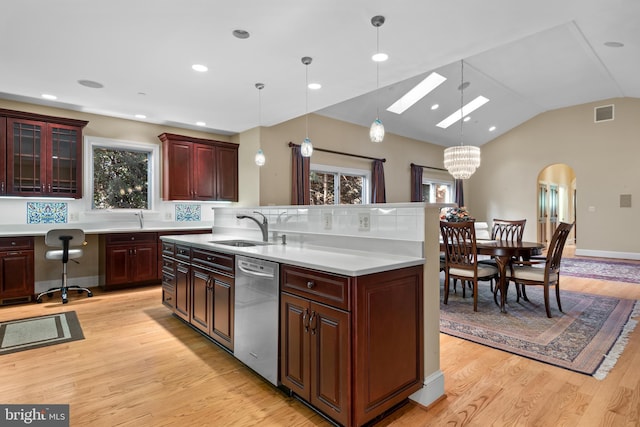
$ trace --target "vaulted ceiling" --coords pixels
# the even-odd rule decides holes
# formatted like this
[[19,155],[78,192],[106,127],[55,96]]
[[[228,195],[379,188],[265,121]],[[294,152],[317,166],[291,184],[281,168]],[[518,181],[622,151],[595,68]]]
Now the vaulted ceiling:
[[[387,132],[446,146],[460,143],[461,130],[459,122],[444,130],[434,125],[460,107],[462,94],[465,102],[481,94],[491,101],[471,114],[463,129],[464,143],[482,145],[543,111],[616,97],[640,97],[640,81],[635,75],[640,63],[640,2],[633,0],[543,0],[523,2],[508,0],[461,1],[307,0],[236,0],[232,2],[205,0],[156,0],[149,2],[130,0],[7,0],[0,14],[0,98],[31,102],[99,114],[233,135],[259,125],[270,126],[312,112],[369,127],[378,109]],[[388,113],[385,109],[434,70],[448,79],[403,114]],[[371,57],[376,50],[378,35],[380,49],[390,57],[377,68]],[[374,15],[383,15],[387,20],[377,31],[370,21]],[[306,92],[306,78],[323,85],[320,90]],[[458,88],[461,83],[461,60],[464,60],[464,81],[470,84],[461,95]],[[247,39],[235,38],[231,32],[240,29],[250,33]],[[202,73],[192,70],[193,63],[207,65],[209,71]],[[314,59],[307,67],[300,60],[305,55]],[[101,84],[101,88],[87,87],[82,80]],[[260,82],[266,84],[260,95],[254,84]],[[54,94],[57,100],[44,100],[42,94]]]

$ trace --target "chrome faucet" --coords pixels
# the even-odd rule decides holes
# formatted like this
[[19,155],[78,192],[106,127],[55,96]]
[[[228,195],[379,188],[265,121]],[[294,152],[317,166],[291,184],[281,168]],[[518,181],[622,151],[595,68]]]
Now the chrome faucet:
[[134,214],[134,215],[138,216],[140,227],[140,229],[143,229],[144,227],[144,219],[143,212],[141,209],[140,211]]
[[265,215],[260,212],[256,211],[252,212],[260,215],[264,218],[263,219],[261,223],[257,218],[248,215],[244,215],[238,214],[236,217],[239,219],[250,219],[257,223],[262,233],[264,243],[268,241],[268,221]]

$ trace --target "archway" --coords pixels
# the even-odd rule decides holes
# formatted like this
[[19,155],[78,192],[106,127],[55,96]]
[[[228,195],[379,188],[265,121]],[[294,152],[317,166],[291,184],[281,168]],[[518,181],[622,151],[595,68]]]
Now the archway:
[[[576,221],[576,176],[573,168],[565,164],[554,164],[546,167],[539,173],[537,181],[538,192],[537,211],[537,235],[538,241],[546,243],[550,241],[553,234],[559,222],[567,222],[571,223]],[[577,222],[567,242],[571,242],[575,243],[577,238]]]

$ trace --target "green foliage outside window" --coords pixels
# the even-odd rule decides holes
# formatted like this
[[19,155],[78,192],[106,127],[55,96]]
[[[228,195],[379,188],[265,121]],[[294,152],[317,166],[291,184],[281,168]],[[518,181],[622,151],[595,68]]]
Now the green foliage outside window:
[[310,176],[310,204],[315,205],[329,205],[336,204],[336,193],[338,193],[339,204],[363,204],[363,194],[364,178],[360,176],[329,172],[311,171]]
[[148,209],[148,187],[149,153],[137,151],[100,148],[95,147],[93,154],[94,185],[93,202],[94,209]]

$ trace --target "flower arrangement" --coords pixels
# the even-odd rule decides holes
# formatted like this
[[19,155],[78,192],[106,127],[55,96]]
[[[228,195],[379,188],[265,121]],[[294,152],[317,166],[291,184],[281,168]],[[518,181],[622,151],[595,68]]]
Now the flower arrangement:
[[442,208],[440,214],[440,218],[442,221],[453,222],[459,222],[472,221],[473,219],[467,209],[463,206],[464,207]]

